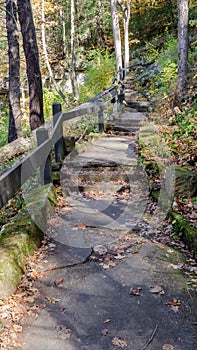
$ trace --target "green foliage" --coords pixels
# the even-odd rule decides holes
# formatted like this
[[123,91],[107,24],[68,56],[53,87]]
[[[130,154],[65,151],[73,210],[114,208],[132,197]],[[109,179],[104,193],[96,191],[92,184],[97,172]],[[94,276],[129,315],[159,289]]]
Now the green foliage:
[[160,81],[161,83],[159,89],[161,93],[168,94],[173,89],[176,83],[177,78],[178,64],[177,66],[178,56],[177,52],[178,46],[177,38],[172,36],[173,35],[169,35],[167,40],[157,59],[156,60],[156,65],[157,63],[160,69]]
[[0,147],[4,146],[8,141],[8,128],[9,122],[8,109],[6,108],[0,110]]
[[88,56],[86,73],[86,78],[84,84],[79,87],[80,102],[86,101],[104,90],[112,84],[112,77],[115,70],[115,59],[113,55],[111,55],[107,52],[103,53],[96,49],[89,52]]
[[[44,114],[45,120],[48,120],[52,118],[52,104],[56,102],[60,102],[62,105],[62,109],[65,110],[66,108],[65,104],[63,100],[56,90],[53,88],[54,89],[49,89],[44,87],[43,90],[43,96],[44,110]],[[68,97],[67,95],[66,97]]]
[[159,49],[151,42],[146,42],[146,47],[145,60],[146,58],[147,62],[151,62],[156,60],[158,58],[159,54]]

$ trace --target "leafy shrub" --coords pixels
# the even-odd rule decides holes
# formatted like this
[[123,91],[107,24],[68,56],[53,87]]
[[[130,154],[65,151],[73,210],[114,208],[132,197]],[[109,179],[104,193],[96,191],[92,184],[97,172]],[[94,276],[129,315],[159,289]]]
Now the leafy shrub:
[[111,55],[107,52],[103,53],[98,50],[94,50],[89,53],[87,58],[86,69],[85,73],[86,77],[84,84],[79,87],[80,102],[84,102],[93,97],[111,85],[112,83],[113,72],[115,71],[115,59],[113,55]]
[[43,90],[43,98],[44,110],[44,114],[45,120],[48,120],[52,118],[52,104],[56,102],[60,102],[62,105],[62,109],[65,110],[66,108],[65,104],[63,100],[56,90],[53,88],[54,89],[49,89],[44,87]]
[[4,146],[8,141],[8,131],[9,121],[8,110],[5,108],[0,111],[1,115],[0,116],[0,147]]
[[177,78],[178,64],[177,66],[178,57],[177,48],[178,50],[178,45],[177,38],[170,35],[167,40],[157,59],[156,58],[156,63],[159,67],[160,69],[160,81],[161,83],[158,91],[156,92],[161,92],[165,94],[169,94],[169,93],[174,87],[176,83]]

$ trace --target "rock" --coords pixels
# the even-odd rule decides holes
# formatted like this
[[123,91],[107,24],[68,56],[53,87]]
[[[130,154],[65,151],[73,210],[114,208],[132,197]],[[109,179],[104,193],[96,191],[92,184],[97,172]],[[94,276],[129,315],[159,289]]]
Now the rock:
[[43,233],[36,225],[28,214],[26,210],[25,210],[19,214],[8,224],[4,225],[0,233],[0,294],[3,298],[13,293],[16,289],[22,275],[29,256],[33,253],[35,249],[39,247],[43,238]]
[[48,184],[50,185],[41,186],[43,187],[33,189],[28,193],[24,196],[26,207],[32,219],[40,229],[44,232],[46,228],[47,219],[51,216],[53,215],[54,211],[53,207],[55,206],[57,198],[56,197],[55,186],[54,188],[53,184]]
[[194,172],[187,168],[180,167],[174,165],[169,168],[166,175],[166,184],[168,188],[170,193],[174,193],[174,195],[178,197],[183,197],[185,196],[193,198],[197,193],[197,173]]
[[107,249],[105,246],[101,245],[98,245],[94,247],[93,250],[96,256],[98,256],[106,254],[108,250]]
[[177,212],[173,211],[170,214],[174,220],[174,229],[176,233],[180,236],[181,234],[181,238],[186,245],[188,245],[188,246],[192,253],[193,252],[195,258],[197,258],[197,229],[191,226],[189,222],[179,214]]
[[39,247],[43,238],[47,219],[53,212],[53,207],[56,202],[56,195],[54,186],[52,184],[31,190],[29,194],[25,196],[26,208],[13,218],[8,224],[4,225],[0,233],[0,296],[5,297],[13,293],[17,287],[21,277],[24,272],[24,268],[28,260],[29,256],[33,254],[34,250]]

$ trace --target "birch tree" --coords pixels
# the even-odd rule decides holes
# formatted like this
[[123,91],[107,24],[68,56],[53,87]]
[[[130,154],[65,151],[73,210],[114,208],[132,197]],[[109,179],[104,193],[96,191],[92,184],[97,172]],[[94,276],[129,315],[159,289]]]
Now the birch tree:
[[117,0],[110,0],[111,13],[112,19],[112,23],[113,33],[114,43],[116,62],[116,69],[117,73],[120,72],[120,79],[122,76],[122,54],[121,39],[119,21],[117,7]]
[[6,23],[8,46],[9,72],[9,123],[8,138],[8,142],[11,142],[22,135],[21,122],[21,116],[22,114],[20,106],[20,62],[19,43],[18,39],[17,16],[17,9],[15,1],[11,0],[6,0]]
[[189,0],[178,0],[178,97],[180,98],[183,94],[186,87],[186,83],[188,64],[188,32],[189,10]]
[[122,10],[123,25],[124,31],[124,70],[125,76],[127,76],[129,72],[129,29],[130,13],[130,9],[131,1],[129,0],[126,1],[126,7],[124,2],[120,0],[118,0],[118,4],[119,4]]
[[73,96],[77,101],[79,97],[77,84],[76,73],[76,68],[75,49],[75,1],[73,0],[71,0],[71,80]]

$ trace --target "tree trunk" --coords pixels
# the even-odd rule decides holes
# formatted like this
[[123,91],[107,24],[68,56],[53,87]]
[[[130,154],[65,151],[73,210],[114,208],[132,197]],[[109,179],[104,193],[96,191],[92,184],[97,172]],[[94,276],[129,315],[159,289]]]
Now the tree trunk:
[[186,86],[187,73],[188,65],[188,32],[189,10],[189,1],[187,0],[178,0],[178,98],[180,98],[183,94],[185,90]]
[[71,80],[73,95],[76,100],[78,100],[79,96],[78,92],[76,74],[76,69],[75,50],[75,1],[73,0],[71,0],[71,55],[72,59],[71,66]]
[[11,0],[6,0],[6,23],[8,46],[9,70],[9,123],[8,138],[8,142],[11,142],[22,135],[21,122],[21,116],[22,114],[20,106],[20,61],[19,46],[18,37],[17,20],[16,13],[17,13],[15,1]]
[[122,77],[122,56],[121,39],[119,23],[117,8],[117,0],[110,0],[111,11],[112,19],[112,23],[114,42],[115,51],[116,61],[116,69],[118,75],[119,73],[119,76],[120,80]]
[[55,89],[63,100],[69,105],[70,105],[62,91],[59,88],[57,84],[53,75],[53,71],[52,71],[48,57],[46,41],[45,28],[45,0],[43,0],[41,1],[42,9],[42,23],[41,27],[42,35],[43,53],[44,51],[46,65],[53,85]]
[[120,0],[118,0],[118,4],[121,6],[123,19],[124,35],[124,76],[127,76],[129,72],[129,30],[130,12],[130,0],[127,0],[127,6]]
[[31,130],[37,129],[40,125],[44,123],[43,103],[42,81],[41,77],[39,57],[38,48],[35,29],[31,4],[31,0],[18,0],[18,10],[19,18],[23,40],[23,45],[25,53],[26,63],[26,69],[28,81],[29,88],[30,104],[30,124]]

